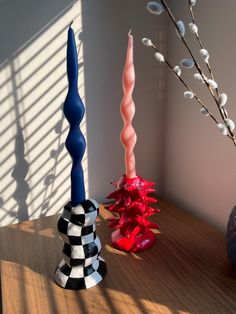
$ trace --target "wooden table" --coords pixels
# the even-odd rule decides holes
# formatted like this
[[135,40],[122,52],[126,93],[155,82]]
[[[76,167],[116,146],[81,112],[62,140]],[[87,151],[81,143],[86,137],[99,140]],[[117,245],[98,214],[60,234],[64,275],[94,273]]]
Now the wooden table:
[[78,291],[63,290],[53,282],[54,270],[61,258],[62,242],[57,234],[56,225],[58,215],[21,223],[0,228],[1,289],[2,307],[2,312],[7,314],[62,313],[110,313],[114,314],[119,313],[125,314],[138,313],[169,313],[173,314],[186,313],[223,314],[236,313],[236,275],[228,263],[225,252],[225,236],[201,221],[165,202],[161,201],[158,206],[162,211],[153,218],[160,224],[160,231],[157,235],[157,241],[154,247],[144,252],[136,254],[121,252],[111,247],[109,237],[111,231],[107,226],[106,220],[110,214],[101,207],[100,215],[97,225],[97,231],[103,244],[102,256],[107,260],[108,273],[104,281],[99,285],[88,290]]

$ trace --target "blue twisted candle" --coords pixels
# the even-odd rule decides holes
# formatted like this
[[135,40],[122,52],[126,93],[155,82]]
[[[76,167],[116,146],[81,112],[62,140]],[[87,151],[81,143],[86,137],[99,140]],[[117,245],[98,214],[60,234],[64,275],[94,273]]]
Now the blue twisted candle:
[[68,88],[68,93],[66,97],[63,110],[66,117],[70,125],[70,129],[66,141],[66,147],[72,159],[71,180],[71,202],[73,207],[85,200],[84,175],[83,176],[82,160],[85,150],[86,146],[86,142],[84,137],[80,129],[80,124],[83,118],[85,110],[83,103],[79,95],[78,90],[78,60],[77,51],[74,32],[70,25],[68,30],[67,49],[67,66]]

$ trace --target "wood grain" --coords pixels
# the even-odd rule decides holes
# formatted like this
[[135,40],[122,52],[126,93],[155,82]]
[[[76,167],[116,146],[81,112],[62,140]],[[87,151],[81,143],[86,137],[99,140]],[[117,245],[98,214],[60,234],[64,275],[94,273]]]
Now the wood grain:
[[230,266],[225,253],[225,236],[202,221],[195,218],[183,211],[166,202],[161,201],[158,206],[162,211],[153,218],[160,226],[160,230],[157,234],[157,242],[152,248],[142,253],[130,254],[118,251],[110,246],[110,229],[108,229],[106,219],[111,215],[101,207],[100,214],[97,224],[97,230],[103,244],[102,256],[107,260],[108,273],[104,281],[99,285],[88,290],[78,291],[69,291],[61,289],[53,281],[54,270],[61,258],[62,242],[57,234],[56,225],[58,216],[48,217],[0,228],[0,255],[2,303],[3,313],[12,314],[25,313],[64,313],[110,313],[114,314],[149,313],[169,313],[173,314],[186,313],[223,314],[236,313],[236,274]]

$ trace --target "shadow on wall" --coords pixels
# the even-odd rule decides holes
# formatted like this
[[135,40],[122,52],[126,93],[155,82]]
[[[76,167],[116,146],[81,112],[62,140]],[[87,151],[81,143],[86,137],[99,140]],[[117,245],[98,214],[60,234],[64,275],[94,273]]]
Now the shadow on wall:
[[[65,139],[68,132],[68,124],[63,117],[62,108],[67,90],[66,65],[66,49],[67,29],[70,22],[74,20],[74,27],[77,38],[82,29],[80,2],[68,1],[53,1],[54,5],[45,1],[40,4],[34,1],[34,9],[29,1],[25,0],[29,6],[20,4],[28,12],[23,12],[21,8],[12,7],[5,2],[0,5],[1,16],[8,14],[7,19],[13,14],[11,10],[18,14],[18,24],[14,23],[14,27],[18,27],[14,36],[6,18],[1,19],[0,30],[8,28],[9,34],[0,33],[1,42],[5,42],[4,48],[0,54],[1,65],[0,70],[0,132],[1,136],[0,157],[1,168],[0,187],[0,225],[4,225],[22,220],[26,220],[44,215],[54,214],[60,211],[68,200],[70,196],[69,190],[70,158],[64,146]],[[80,93],[83,100],[83,56],[82,45],[80,45],[80,75],[79,83]],[[84,161],[85,175],[86,179],[87,166],[85,157]],[[81,130],[86,133],[85,119]],[[37,6],[40,6],[41,15],[37,10]]]

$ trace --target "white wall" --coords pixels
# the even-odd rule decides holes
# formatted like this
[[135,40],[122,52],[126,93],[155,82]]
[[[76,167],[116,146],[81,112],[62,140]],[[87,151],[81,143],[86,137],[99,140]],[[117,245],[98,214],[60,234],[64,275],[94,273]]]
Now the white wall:
[[33,1],[25,0],[20,2],[14,1],[0,1],[0,8],[0,121],[0,158],[1,166],[0,189],[0,226],[59,212],[70,196],[70,186],[69,175],[71,162],[64,144],[69,127],[62,114],[62,107],[66,94],[67,83],[65,69],[66,38],[67,26],[73,18],[74,28],[81,41],[78,45],[80,58],[79,91],[86,105],[86,114],[82,128],[87,138],[88,148],[83,162],[87,194],[101,201],[112,189],[109,182],[124,174],[123,149],[119,142],[119,136],[122,126],[122,122],[119,112],[119,106],[122,96],[121,78],[125,59],[127,40],[127,33],[131,27],[135,38],[135,49],[134,54],[137,80],[134,95],[136,106],[136,113],[134,123],[138,136],[136,148],[137,166],[138,173],[147,179],[158,181],[160,192],[162,187],[163,119],[164,81],[165,69],[158,70],[158,66],[148,50],[143,47],[140,41],[146,35],[160,40],[164,50],[166,42],[166,24],[164,16],[158,20],[147,13],[145,9],[146,1],[87,0],[74,2],[70,0]]
[[[55,3],[46,1],[41,2],[25,0],[19,3],[6,1],[0,3],[0,31],[0,40],[1,44],[0,55],[1,64],[0,73],[0,132],[1,136],[0,157],[1,166],[0,187],[0,224],[5,225],[9,223],[35,218],[41,215],[53,214],[61,210],[63,203],[68,200],[68,174],[70,170],[68,157],[64,148],[67,125],[62,116],[62,104],[65,97],[67,84],[65,69],[66,30],[69,23],[79,12],[79,5],[71,9],[72,1],[61,0]],[[76,28],[77,33],[81,27],[79,19]]]
[[[164,186],[166,198],[206,219],[221,229],[225,229],[229,213],[236,202],[236,150],[230,141],[219,133],[214,123],[207,118],[200,116],[198,102],[184,99],[182,95],[184,90],[178,81],[173,77],[172,73],[168,72],[165,135],[165,147]],[[235,62],[236,46],[235,35],[236,3],[232,0],[225,1],[213,0],[199,0],[194,8],[200,36],[210,53],[210,58],[216,79],[220,87],[220,92],[226,92],[229,97],[228,113],[236,121],[236,102],[235,85],[236,69]],[[169,24],[168,45],[168,57],[170,61],[176,63],[184,57],[189,56],[177,38],[173,27]],[[171,7],[179,19],[189,22],[188,13],[186,9],[186,1],[171,1]],[[201,97],[205,97],[207,106],[215,108],[212,99],[205,92],[200,91]],[[194,84],[194,86],[201,90],[201,86]],[[195,73],[192,71],[186,76],[191,79],[189,74]],[[193,36],[187,36],[188,39]]]

